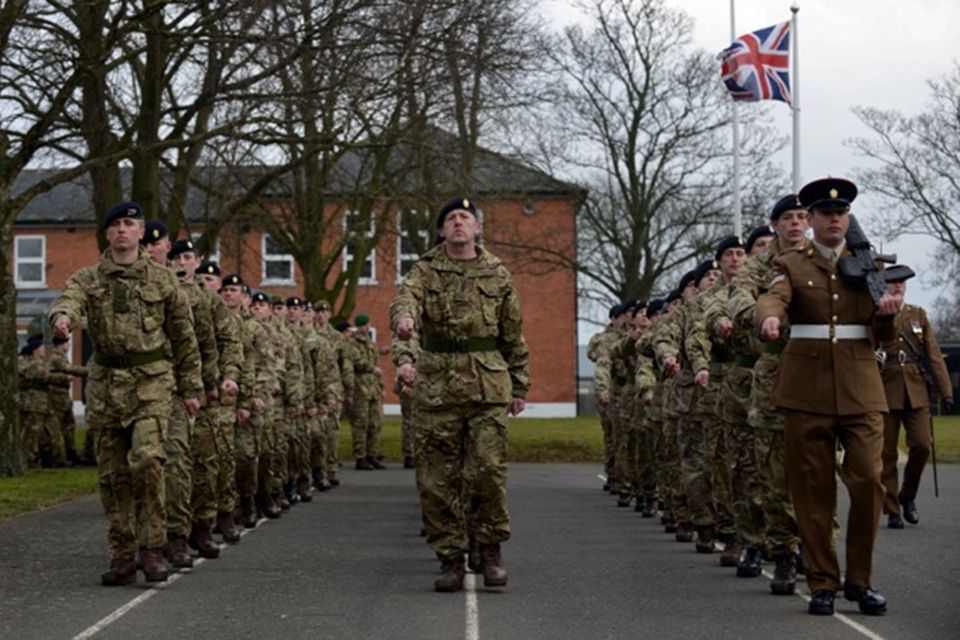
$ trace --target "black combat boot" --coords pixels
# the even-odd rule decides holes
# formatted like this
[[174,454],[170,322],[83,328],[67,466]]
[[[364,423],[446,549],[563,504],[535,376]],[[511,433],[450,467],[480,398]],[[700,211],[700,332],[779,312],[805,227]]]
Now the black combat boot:
[[388,468],[382,461],[382,456],[368,456],[367,459],[368,464],[375,470],[383,470]]
[[170,562],[174,569],[192,568],[193,564],[193,560],[189,553],[185,536],[168,533],[168,541],[167,546],[164,551],[164,555]]
[[358,470],[373,470],[374,468],[370,463],[368,457],[362,458],[356,458],[355,469]]
[[777,559],[774,573],[774,577],[770,584],[771,592],[776,595],[791,595],[795,593],[797,571],[796,570],[796,556],[792,555],[788,555]]
[[[224,512],[218,512],[216,520],[217,526],[222,536],[223,542],[233,544],[240,542],[240,534],[234,523],[232,514]],[[191,542],[191,547],[198,549],[199,547],[194,544],[192,539]],[[194,526],[195,531],[201,527]],[[191,538],[195,535],[191,533]]]
[[711,524],[707,526],[697,526],[696,552],[701,553],[713,553],[715,550],[715,539],[714,528]]
[[746,548],[742,558],[737,568],[737,577],[757,577],[761,575],[762,569],[762,563],[760,551],[755,547],[750,547]]
[[736,533],[722,535],[721,540],[724,544],[724,549],[720,556],[720,565],[726,567],[738,567],[740,563],[743,548]]

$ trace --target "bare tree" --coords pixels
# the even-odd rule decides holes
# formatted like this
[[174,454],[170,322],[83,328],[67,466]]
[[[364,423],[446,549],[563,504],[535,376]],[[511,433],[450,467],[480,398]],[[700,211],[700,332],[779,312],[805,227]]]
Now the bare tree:
[[[661,280],[711,250],[718,238],[732,232],[730,101],[718,79],[718,65],[712,56],[691,47],[692,21],[687,15],[668,6],[663,0],[589,0],[578,4],[589,20],[588,26],[568,27],[552,47],[555,72],[562,80],[555,83],[554,108],[536,113],[542,149],[552,154],[542,162],[554,172],[570,176],[589,190],[578,220],[578,245],[575,253],[549,238],[514,239],[507,244],[536,250],[544,259],[580,272],[583,298],[606,302],[670,289]],[[785,142],[765,123],[764,108],[741,109],[745,134],[741,150],[744,163],[745,224],[759,223],[773,199],[786,187],[786,177],[769,159]]]

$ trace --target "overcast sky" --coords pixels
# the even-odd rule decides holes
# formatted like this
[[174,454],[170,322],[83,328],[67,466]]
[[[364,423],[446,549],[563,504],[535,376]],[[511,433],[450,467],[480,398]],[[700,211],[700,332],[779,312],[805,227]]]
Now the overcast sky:
[[[847,138],[869,134],[850,109],[856,105],[896,110],[912,115],[922,110],[930,96],[926,81],[946,74],[958,59],[957,29],[960,24],[960,2],[953,0],[798,0],[801,128],[801,178],[803,182],[827,175],[852,177],[854,167],[865,167],[865,160],[854,155],[842,142]],[[683,10],[694,19],[694,44],[714,54],[730,44],[730,4],[728,0],[667,0],[669,5]],[[790,2],[771,0],[736,0],[736,31],[739,35],[791,19]],[[934,249],[933,241],[915,238],[883,243],[884,251],[897,251],[900,261],[911,264],[919,274],[930,263],[926,255]],[[558,27],[578,21],[578,11],[567,0],[543,0],[545,16]],[[925,288],[922,279],[912,279],[909,300],[929,308],[941,292],[941,288]],[[787,105],[777,103],[772,110],[776,121],[787,135],[791,132],[791,111]],[[854,211],[863,221],[870,220],[870,195],[864,192],[854,205]],[[791,170],[790,148],[783,152],[782,165],[788,174]]]

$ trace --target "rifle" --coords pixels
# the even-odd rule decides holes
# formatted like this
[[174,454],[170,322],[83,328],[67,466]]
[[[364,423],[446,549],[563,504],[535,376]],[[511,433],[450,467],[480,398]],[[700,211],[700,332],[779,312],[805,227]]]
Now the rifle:
[[853,214],[849,214],[849,225],[845,238],[848,247],[853,254],[853,257],[840,259],[837,266],[840,276],[849,284],[861,290],[866,289],[872,297],[875,307],[879,308],[880,301],[886,290],[886,280],[883,273],[877,265],[876,260],[892,263],[896,261],[896,256],[889,256],[877,253],[873,250],[870,242]]
[[900,332],[912,355],[917,359],[928,391],[928,395],[931,404],[930,421],[931,447],[931,455],[935,493],[935,497],[939,497],[934,430],[933,414],[932,409],[935,400],[939,404],[939,396],[935,381],[931,372],[930,363],[925,350],[920,348],[914,341],[913,336],[902,329]]

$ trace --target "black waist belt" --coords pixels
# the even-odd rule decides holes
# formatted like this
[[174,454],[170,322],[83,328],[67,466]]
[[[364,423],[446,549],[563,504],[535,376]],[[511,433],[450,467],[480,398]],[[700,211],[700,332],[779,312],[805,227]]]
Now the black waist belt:
[[497,350],[497,341],[495,337],[479,338],[443,338],[431,336],[425,336],[423,342],[422,347],[424,351],[438,353],[461,353],[474,352],[493,351]]
[[144,365],[163,360],[166,358],[163,348],[159,348],[151,352],[145,353],[129,354],[121,356],[111,356],[96,352],[93,355],[93,361],[97,364],[104,367],[120,369],[125,369]]
[[730,352],[723,350],[714,350],[711,354],[711,361],[714,363],[724,364],[736,362],[736,355]]
[[777,341],[777,342],[764,343],[761,348],[763,352],[768,354],[775,355],[781,355],[785,348],[785,343]]
[[751,368],[755,365],[759,358],[759,355],[738,355],[736,358],[736,364],[741,367],[746,368]]

